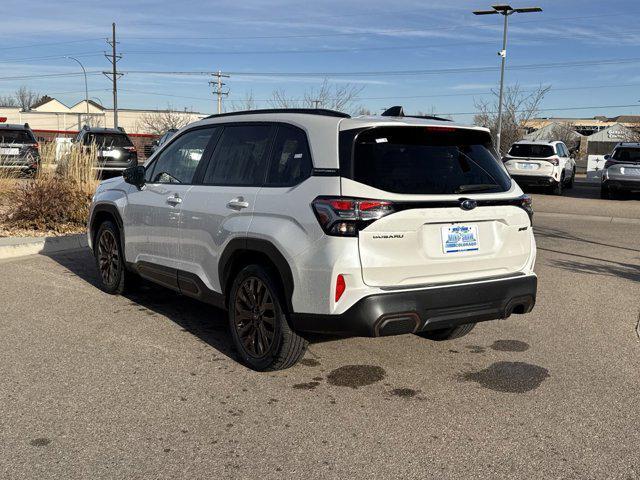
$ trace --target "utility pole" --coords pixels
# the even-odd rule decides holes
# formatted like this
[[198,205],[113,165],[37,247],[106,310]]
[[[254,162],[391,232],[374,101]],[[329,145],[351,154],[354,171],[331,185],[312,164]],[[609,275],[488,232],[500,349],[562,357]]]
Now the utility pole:
[[219,70],[211,75],[217,79],[209,82],[210,86],[214,87],[213,95],[217,95],[217,112],[218,114],[222,113],[222,96],[230,94],[230,90],[223,91],[222,87],[226,85],[222,80],[224,78],[229,78],[231,75],[224,74]]
[[500,14],[504,16],[503,35],[502,49],[498,54],[501,58],[501,69],[499,95],[499,100],[498,115],[496,133],[496,147],[497,151],[501,156],[501,141],[502,119],[505,70],[507,50],[507,41],[508,17],[515,13],[527,13],[542,12],[541,7],[512,8],[510,5],[492,5],[493,10],[475,11],[472,13],[475,15],[487,15]]
[[122,74],[117,72],[117,62],[123,57],[117,54],[117,44],[120,43],[116,41],[116,24],[112,22],[112,38],[105,41],[112,47],[111,55],[105,52],[105,56],[112,64],[112,72],[103,72],[103,74],[112,80],[113,90],[113,104],[114,124],[114,128],[118,128],[118,115],[117,92],[117,79],[124,74]]

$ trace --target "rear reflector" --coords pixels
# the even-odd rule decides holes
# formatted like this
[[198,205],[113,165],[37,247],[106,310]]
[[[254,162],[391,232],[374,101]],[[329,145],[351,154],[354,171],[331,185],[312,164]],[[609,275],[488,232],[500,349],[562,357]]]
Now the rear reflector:
[[335,302],[339,301],[339,300],[343,294],[346,288],[346,284],[344,278],[342,274],[338,274],[336,281],[335,298]]

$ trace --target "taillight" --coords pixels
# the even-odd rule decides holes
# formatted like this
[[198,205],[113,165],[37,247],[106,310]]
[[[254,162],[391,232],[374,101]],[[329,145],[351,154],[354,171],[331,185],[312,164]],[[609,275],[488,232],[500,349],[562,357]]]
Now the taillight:
[[395,211],[392,203],[387,201],[377,200],[345,198],[346,197],[318,197],[312,203],[312,207],[321,226],[326,234],[334,236],[346,236],[350,237],[357,236],[357,232],[370,224],[376,220],[392,213]]
[[606,169],[612,165],[616,164],[616,161],[612,160],[608,160],[605,162],[604,169]]
[[130,152],[135,152],[137,153],[136,147],[130,146],[124,146],[126,147],[122,147],[126,150]]
[[336,302],[340,299],[346,288],[346,283],[342,274],[339,274],[336,279],[335,298],[335,302]]
[[533,221],[533,216],[534,214],[532,206],[532,197],[529,195],[525,194],[518,198],[519,204],[518,206],[526,211],[531,221]]
[[559,164],[559,159],[557,158],[552,158],[548,161],[555,166],[558,166]]

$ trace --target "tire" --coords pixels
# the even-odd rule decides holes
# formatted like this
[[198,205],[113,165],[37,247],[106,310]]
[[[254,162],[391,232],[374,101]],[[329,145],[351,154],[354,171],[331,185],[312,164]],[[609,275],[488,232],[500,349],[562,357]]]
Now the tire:
[[236,349],[245,365],[257,371],[274,371],[288,368],[294,365],[304,356],[308,342],[292,330],[288,322],[283,293],[277,276],[269,270],[259,265],[249,265],[239,272],[233,282],[228,301],[228,316],[231,335]]
[[563,191],[564,176],[562,176],[559,182],[558,182],[551,187],[551,191],[553,195],[560,196],[562,195]]
[[603,199],[610,199],[611,197],[611,193],[609,187],[603,184],[601,184],[600,193],[600,198]]
[[415,333],[419,336],[430,340],[439,341],[451,340],[457,338],[463,337],[472,331],[476,325],[476,323],[468,323],[456,327],[422,332]]
[[569,189],[573,188],[575,180],[576,171],[575,168],[572,171],[572,173],[569,181],[566,186],[567,189]]
[[93,248],[100,285],[102,289],[108,293],[116,295],[121,295],[132,290],[137,283],[138,278],[135,274],[127,270],[122,251],[119,232],[116,226],[110,221],[105,221],[100,225],[96,234]]

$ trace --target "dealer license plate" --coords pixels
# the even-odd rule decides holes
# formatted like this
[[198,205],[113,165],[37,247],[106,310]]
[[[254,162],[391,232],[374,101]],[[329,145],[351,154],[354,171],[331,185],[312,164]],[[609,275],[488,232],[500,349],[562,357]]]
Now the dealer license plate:
[[441,230],[442,238],[443,250],[445,254],[458,252],[475,251],[479,250],[478,227],[477,225],[450,225],[448,226],[443,226]]

